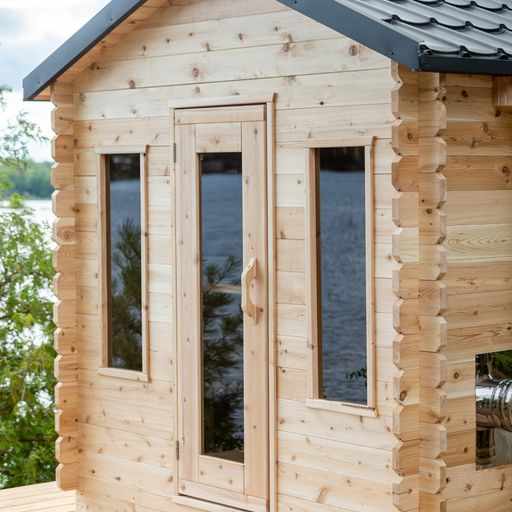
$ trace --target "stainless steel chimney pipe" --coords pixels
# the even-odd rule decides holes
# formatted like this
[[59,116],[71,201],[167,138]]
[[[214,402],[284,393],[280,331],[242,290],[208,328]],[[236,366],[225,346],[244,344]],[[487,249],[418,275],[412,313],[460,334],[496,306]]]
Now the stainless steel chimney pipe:
[[493,462],[495,458],[494,429],[501,429],[512,433],[512,379],[506,379],[500,380],[493,378],[489,369],[491,358],[490,354],[477,355],[476,388],[476,409],[477,431],[477,464],[483,466],[487,465]]

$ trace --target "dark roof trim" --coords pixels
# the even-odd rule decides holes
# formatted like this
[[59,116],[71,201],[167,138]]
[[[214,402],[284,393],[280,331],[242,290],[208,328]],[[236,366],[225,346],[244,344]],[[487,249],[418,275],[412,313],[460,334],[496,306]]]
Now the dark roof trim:
[[512,75],[512,59],[504,59],[501,60],[483,57],[465,57],[450,55],[430,55],[425,53],[420,56],[420,71],[433,71],[443,73],[486,74],[500,76],[507,76]]
[[112,1],[108,4],[85,25],[66,42],[61,46],[23,80],[24,100],[33,100],[62,74],[95,46],[117,26],[144,4],[146,0],[125,0],[121,1]]
[[420,70],[420,65],[418,47],[418,43],[405,35],[398,32],[390,24],[364,15],[350,7],[344,5],[335,0],[278,0],[279,2],[292,8],[338,32],[414,70]]
[[458,73],[504,75],[512,75],[512,59],[501,59],[494,57],[480,57],[474,54],[468,57],[452,53],[432,52],[425,47],[419,34],[416,39],[402,32],[399,27],[395,27],[393,23],[374,18],[360,12],[355,8],[353,3],[347,5],[335,0],[277,0],[281,3],[290,7],[348,37],[398,62],[415,71],[449,72]]

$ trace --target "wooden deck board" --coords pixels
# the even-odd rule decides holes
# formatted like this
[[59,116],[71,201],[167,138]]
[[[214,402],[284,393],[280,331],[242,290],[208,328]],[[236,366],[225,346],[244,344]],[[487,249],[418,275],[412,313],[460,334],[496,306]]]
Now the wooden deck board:
[[37,485],[0,490],[0,511],[19,512],[76,512],[76,496],[74,491],[63,492],[58,489],[55,482],[51,482]]

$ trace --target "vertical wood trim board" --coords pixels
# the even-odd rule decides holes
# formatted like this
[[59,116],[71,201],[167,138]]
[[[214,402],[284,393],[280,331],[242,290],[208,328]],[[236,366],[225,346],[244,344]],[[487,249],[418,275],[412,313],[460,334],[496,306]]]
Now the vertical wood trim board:
[[[400,477],[410,477],[415,490],[416,497],[413,509],[419,509],[419,376],[419,312],[418,297],[419,293],[418,258],[407,258],[403,252],[404,221],[402,219],[405,215],[401,207],[406,202],[415,202],[417,194],[418,150],[417,140],[414,136],[418,128],[417,74],[393,62],[392,75],[396,83],[392,96],[392,107],[396,120],[393,127],[393,148],[397,156],[392,165],[392,181],[397,194],[393,199],[393,221],[396,227],[393,233],[393,244],[392,253],[397,264],[393,272],[393,290],[396,298],[393,307],[393,322],[396,335],[393,344],[393,358],[396,369],[394,380],[394,398],[397,404],[394,411],[393,422],[393,431],[397,439],[393,452],[393,468]],[[405,504],[408,500],[400,484],[395,484],[394,489],[394,502],[399,510],[406,510]],[[413,230],[416,236],[412,240],[417,239],[418,227],[417,215],[408,222],[409,230]],[[415,177],[406,181],[414,183],[404,190],[403,184],[411,174]]]
[[419,176],[418,180],[419,236],[419,264],[420,374],[419,378],[420,390],[420,505],[430,510],[442,512],[446,506],[442,491],[446,485],[446,464],[443,458],[446,451],[446,429],[442,422],[446,415],[446,395],[442,388],[447,379],[446,359],[442,352],[447,342],[446,322],[443,315],[447,307],[446,288],[442,280],[447,270],[446,252],[443,244],[446,238],[446,217],[442,208],[446,200],[446,181],[442,173],[446,162],[446,144],[440,136],[446,127],[446,108],[442,101],[444,94],[444,76],[433,73],[425,73],[418,76],[418,96]]
[[[73,90],[71,84],[58,82],[51,87],[51,100],[55,107],[52,116],[52,128],[56,134],[52,142],[52,155],[55,161],[52,171],[52,182],[56,190],[52,196],[53,211],[57,218],[54,224],[54,240],[57,245],[53,256],[54,266],[57,273],[54,280],[54,293],[58,300],[54,306],[54,320],[57,327],[55,334],[55,348],[58,354],[55,363],[55,375],[57,382],[55,391],[56,415],[56,430],[59,436],[56,442],[56,457],[59,462],[56,472],[57,485],[62,491],[75,490],[78,484],[78,433],[77,416],[78,398],[78,354],[76,340],[76,269],[75,200],[73,176],[74,153],[73,142],[73,122],[67,118],[73,104]],[[64,282],[73,289],[71,294],[64,294]]]

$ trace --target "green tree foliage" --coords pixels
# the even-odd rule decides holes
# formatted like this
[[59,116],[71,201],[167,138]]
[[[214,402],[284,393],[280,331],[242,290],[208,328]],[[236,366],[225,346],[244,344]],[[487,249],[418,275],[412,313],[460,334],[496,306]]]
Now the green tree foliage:
[[512,379],[512,351],[502,351],[500,352],[496,352],[491,355],[490,367],[491,375],[496,378],[503,378]]
[[43,228],[33,222],[30,210],[23,208],[0,212],[0,487],[20,486],[54,479],[55,458],[54,447],[55,440],[53,406],[53,361],[55,357],[51,341],[54,328],[52,321],[52,306],[49,295],[53,273],[47,233]]
[[[0,488],[18,486],[53,480],[55,467],[54,443],[56,435],[54,431],[53,372],[53,362],[55,355],[52,345],[52,335],[54,328],[52,321],[51,283],[53,275],[49,245],[49,228],[34,223],[31,211],[24,207],[20,197],[11,195],[9,199],[11,208],[0,210]],[[16,121],[11,123],[0,134],[0,169],[11,168],[22,170],[26,168],[27,145],[30,140],[42,140],[39,130],[26,119],[26,114],[19,114]],[[6,198],[10,185],[4,171],[0,171],[0,200]],[[0,112],[5,109],[4,92],[8,89],[0,86]]]
[[[28,146],[29,142],[44,142],[47,140],[41,133],[39,127],[28,119],[28,114],[24,111],[19,111],[14,121],[9,120],[5,129],[0,134],[0,165],[21,170],[26,169],[29,161]],[[5,93],[11,92],[11,87],[4,85],[0,85],[0,111],[5,111],[6,106]]]

